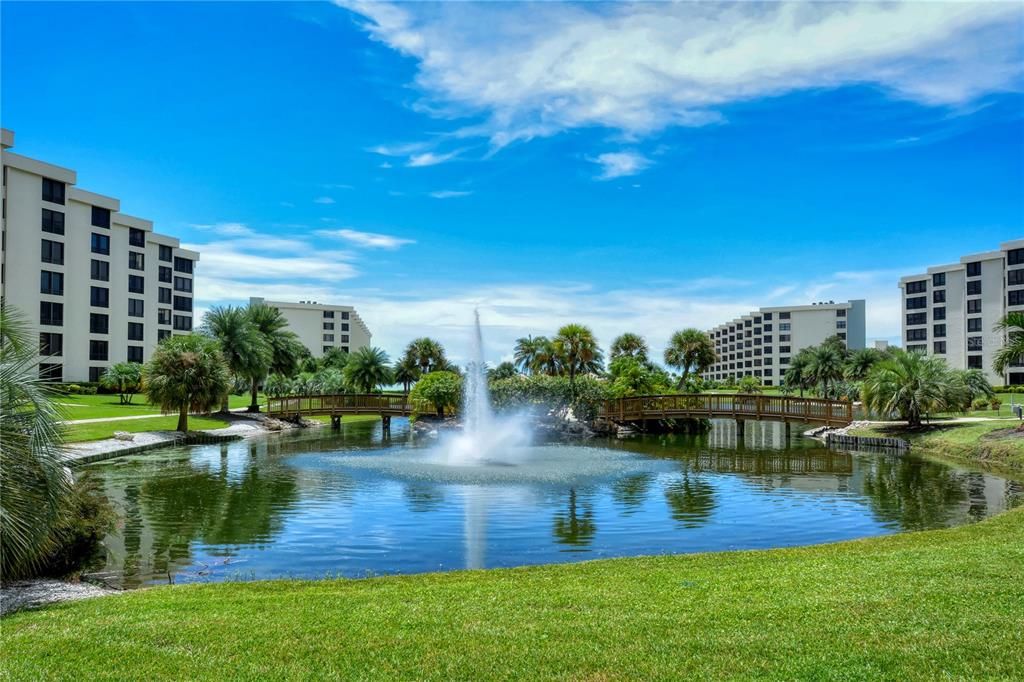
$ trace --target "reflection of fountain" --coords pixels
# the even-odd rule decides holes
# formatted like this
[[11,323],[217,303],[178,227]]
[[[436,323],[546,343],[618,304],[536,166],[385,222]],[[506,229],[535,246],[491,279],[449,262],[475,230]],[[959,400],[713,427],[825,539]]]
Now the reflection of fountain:
[[470,569],[485,568],[487,501],[485,497],[485,492],[482,488],[474,486],[466,489],[464,499],[464,531],[465,553],[465,567]]
[[528,430],[521,418],[514,416],[495,417],[491,406],[487,383],[486,366],[483,359],[483,344],[478,311],[475,311],[475,327],[472,346],[472,357],[467,369],[464,381],[462,414],[464,427],[461,433],[447,440],[441,450],[442,459],[449,464],[459,466],[470,466],[490,463],[519,464],[525,456],[529,438]]

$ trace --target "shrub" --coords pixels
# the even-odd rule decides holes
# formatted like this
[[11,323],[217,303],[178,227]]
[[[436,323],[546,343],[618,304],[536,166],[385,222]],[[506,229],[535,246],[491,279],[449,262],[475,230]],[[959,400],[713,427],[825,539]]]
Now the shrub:
[[989,399],[989,405],[990,409],[995,410],[999,410],[1002,404],[1002,402],[999,398],[993,397]]
[[112,530],[116,517],[113,509],[97,480],[86,472],[74,482],[70,493],[65,501],[62,515],[52,530],[52,549],[41,563],[39,574],[60,577],[78,571],[93,554],[106,534]]
[[591,376],[581,376],[576,379],[576,396],[574,400],[568,378],[563,376],[531,375],[514,377],[491,382],[490,387],[492,402],[497,409],[524,409],[528,410],[541,409],[546,412],[565,414],[570,408],[578,419],[588,421],[595,418],[604,400],[613,397],[612,385],[607,381]]
[[978,398],[973,401],[971,405],[972,409],[977,410],[984,410],[988,409],[989,405],[989,400],[985,398]]
[[761,383],[756,377],[750,376],[745,376],[740,379],[738,390],[739,393],[748,394],[754,394],[761,393],[763,389],[762,388]]
[[120,403],[124,405],[131,404],[133,396],[142,389],[142,365],[134,362],[120,362],[108,367],[101,377],[101,384],[106,388],[118,392]]
[[445,410],[453,411],[458,408],[461,402],[462,392],[462,380],[460,376],[454,373],[445,371],[435,371],[424,375],[415,385],[410,394],[410,399],[414,405],[425,403],[433,407],[438,417],[445,417]]

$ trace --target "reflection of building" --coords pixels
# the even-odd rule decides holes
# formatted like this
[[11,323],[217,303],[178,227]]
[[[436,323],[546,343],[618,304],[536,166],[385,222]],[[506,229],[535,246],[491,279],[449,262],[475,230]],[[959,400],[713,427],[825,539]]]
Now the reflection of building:
[[193,273],[200,254],[180,248],[178,239],[154,232],[150,221],[120,213],[120,200],[76,188],[77,172],[10,152],[15,137],[10,130],[2,130],[3,198],[3,246],[0,250],[0,293],[6,303],[19,309],[39,335],[39,375],[59,381],[97,381],[106,368],[117,362],[146,362],[159,341],[175,333],[188,333],[193,327]]
[[344,352],[349,353],[370,345],[371,333],[366,325],[352,306],[343,306],[324,304],[312,301],[288,302],[275,302],[253,297],[249,304],[263,304],[278,309],[288,321],[289,328],[298,335],[300,340],[310,351],[314,357],[320,357],[330,349],[337,348]]

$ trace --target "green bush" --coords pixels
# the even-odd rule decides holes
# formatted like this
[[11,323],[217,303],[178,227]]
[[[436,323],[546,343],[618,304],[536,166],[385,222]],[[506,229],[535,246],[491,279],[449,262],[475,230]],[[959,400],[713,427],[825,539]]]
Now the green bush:
[[113,529],[116,516],[98,481],[88,473],[84,473],[74,482],[70,495],[66,498],[61,516],[52,530],[52,550],[42,559],[38,574],[43,575],[62,577],[81,569],[94,552],[106,534]]
[[985,398],[978,398],[973,401],[971,405],[972,409],[977,410],[984,410],[988,409],[989,404],[989,400]]
[[438,417],[445,417],[445,410],[454,411],[460,406],[462,395],[462,380],[460,376],[452,372],[442,371],[435,371],[422,376],[413,388],[410,394],[410,399],[419,413],[419,405],[429,405],[433,408]]
[[1002,404],[1002,402],[999,398],[993,397],[989,399],[989,406],[991,410],[999,410]]
[[612,385],[605,380],[590,376],[577,377],[575,400],[567,377],[542,375],[530,375],[513,377],[491,382],[490,387],[492,402],[497,410],[529,410],[540,409],[557,413],[564,413],[570,408],[578,419],[589,421],[596,417],[603,401],[613,397]]

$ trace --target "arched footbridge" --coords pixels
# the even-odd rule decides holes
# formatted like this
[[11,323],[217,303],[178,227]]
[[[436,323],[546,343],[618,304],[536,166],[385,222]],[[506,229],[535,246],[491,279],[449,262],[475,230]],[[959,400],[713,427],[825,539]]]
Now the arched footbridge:
[[272,417],[287,419],[316,416],[331,416],[333,428],[340,426],[341,418],[345,415],[381,415],[385,428],[389,427],[391,417],[410,416],[414,411],[414,406],[407,395],[401,394],[338,394],[336,395],[320,395],[277,397],[268,398],[267,407],[267,414]]
[[815,398],[742,394],[678,394],[629,397],[605,401],[600,412],[600,416],[617,423],[642,422],[646,421],[689,418],[751,420],[759,421],[766,420],[788,423],[799,422],[836,426],[849,425],[853,420],[852,404],[848,402]]

